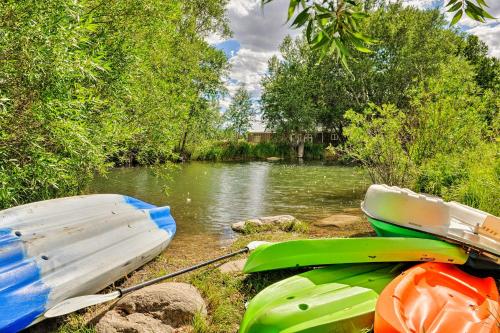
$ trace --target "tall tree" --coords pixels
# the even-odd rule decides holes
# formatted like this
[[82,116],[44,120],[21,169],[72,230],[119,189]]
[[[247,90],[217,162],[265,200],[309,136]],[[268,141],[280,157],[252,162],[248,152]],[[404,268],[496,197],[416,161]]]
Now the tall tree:
[[228,123],[230,129],[234,131],[237,139],[244,135],[250,129],[252,120],[255,115],[254,109],[252,105],[251,97],[244,84],[241,84],[237,90],[233,98],[229,107],[225,113],[225,118]]
[[[323,55],[327,54],[335,56],[346,69],[348,69],[347,59],[351,57],[354,50],[364,53],[374,52],[369,47],[377,42],[369,32],[364,31],[360,28],[364,20],[369,17],[370,10],[382,7],[392,2],[381,0],[319,0],[309,1],[289,0],[288,21],[292,20],[292,27],[299,28],[305,27],[307,43],[314,49],[320,50]],[[465,14],[474,21],[484,22],[488,19],[495,19],[487,11],[488,6],[485,0],[448,0],[445,4],[448,12],[455,13],[450,24],[455,25]],[[262,0],[263,5],[274,0]]]
[[366,167],[373,181],[412,188],[417,191],[437,195],[450,200],[457,200],[464,203],[495,214],[499,212],[497,193],[500,186],[500,172],[497,151],[498,129],[491,126],[483,116],[491,106],[500,102],[500,97],[490,94],[485,95],[474,79],[474,67],[459,57],[451,57],[448,61],[441,64],[438,72],[417,85],[411,92],[411,102],[408,108],[400,109],[390,104],[379,106],[372,104],[361,113],[351,110],[346,113],[346,118],[351,121],[345,132],[348,139],[344,149],[348,154]]
[[463,49],[462,53],[465,57],[476,69],[475,77],[478,84],[481,88],[496,90],[496,91],[500,90],[500,60],[497,58],[488,56],[488,46],[475,35],[467,35],[465,46]]
[[[90,0],[84,1],[62,0],[58,1],[5,1],[0,4],[0,155],[0,208],[31,201],[78,193],[83,190],[96,172],[104,172],[111,162],[118,164],[131,163],[154,164],[173,157],[179,141],[186,129],[186,123],[207,122],[205,115],[190,119],[190,111],[195,105],[197,112],[202,113],[209,109],[202,107],[222,88],[221,78],[227,61],[220,52],[211,47],[204,38],[212,32],[227,33],[228,29],[224,11],[227,1],[211,0],[173,1],[155,0]],[[210,109],[206,116],[216,116]]]
[[354,78],[342,68],[340,64],[327,58],[321,58],[319,52],[311,50],[304,39],[293,41],[289,38],[285,39],[280,50],[283,60],[271,59],[268,74],[263,80],[263,93],[262,97],[263,115],[273,127],[285,134],[313,131],[320,125],[326,130],[336,134],[342,139],[342,129],[347,123],[343,116],[347,110],[361,111],[370,103],[380,104],[391,103],[402,108],[409,106],[411,88],[438,70],[440,64],[452,55],[458,53],[458,48],[462,44],[460,36],[448,28],[445,20],[438,10],[420,10],[413,8],[405,8],[396,4],[376,11],[364,22],[363,31],[369,32],[384,43],[374,45],[374,53],[360,55],[351,67]]
[[287,36],[281,45],[280,50],[284,60],[280,61],[277,57],[270,58],[268,72],[262,81],[263,89],[261,100],[264,119],[268,126],[276,130],[278,137],[290,139],[292,144],[298,149],[299,156],[303,150],[306,133],[313,133],[317,128],[319,107],[315,103],[315,92],[319,88],[313,84],[313,73],[310,69],[309,52],[299,40],[295,44],[291,38]]

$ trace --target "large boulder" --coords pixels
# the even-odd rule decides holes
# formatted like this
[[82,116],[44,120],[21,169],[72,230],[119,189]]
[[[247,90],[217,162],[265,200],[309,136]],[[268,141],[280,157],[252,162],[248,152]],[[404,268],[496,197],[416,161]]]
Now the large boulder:
[[284,223],[288,223],[292,222],[296,220],[295,217],[294,217],[290,215],[279,215],[275,216],[261,217],[260,220],[262,224],[272,224],[279,225]]
[[133,313],[127,316],[123,316],[119,313],[115,311],[110,311],[97,323],[96,330],[99,333],[157,333],[174,333],[174,328],[165,324],[160,320],[154,318],[141,313]]
[[245,231],[248,226],[253,227],[260,227],[264,224],[257,218],[253,219],[251,219],[244,221],[237,222],[232,224],[231,226],[232,230],[236,231],[237,232],[245,232]]
[[151,286],[144,288],[125,296],[117,302],[115,306],[100,319],[96,326],[97,333],[172,333],[177,328],[191,324],[195,315],[199,312],[202,316],[206,316],[207,312],[205,303],[203,299],[196,288],[189,284],[170,282]]
[[242,221],[232,224],[231,227],[234,231],[243,233],[250,228],[255,228],[270,229],[274,226],[278,227],[292,223],[296,221],[295,217],[288,215],[280,215],[276,216],[271,216],[251,219],[244,221]]

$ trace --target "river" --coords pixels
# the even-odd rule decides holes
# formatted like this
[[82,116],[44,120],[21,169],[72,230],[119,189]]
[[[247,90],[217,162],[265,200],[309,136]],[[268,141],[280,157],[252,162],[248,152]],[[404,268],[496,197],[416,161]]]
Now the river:
[[[113,169],[104,177],[97,178],[89,188],[89,193],[117,193],[132,196],[159,206],[169,205],[173,216],[177,224],[177,235],[183,238],[202,235],[213,236],[221,240],[229,239],[235,236],[229,225],[238,221],[261,216],[284,214],[290,214],[304,221],[313,221],[341,211],[346,208],[358,207],[369,184],[369,177],[360,169],[351,167],[329,166],[317,162],[300,164],[268,162],[227,163],[190,162],[181,165],[173,174],[170,181],[157,177],[151,169],[146,167]],[[164,194],[166,185],[168,194]]]

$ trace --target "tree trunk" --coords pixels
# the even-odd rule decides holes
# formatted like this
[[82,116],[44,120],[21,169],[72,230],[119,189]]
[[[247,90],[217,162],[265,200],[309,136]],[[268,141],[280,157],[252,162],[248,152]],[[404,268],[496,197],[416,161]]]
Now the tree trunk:
[[184,154],[185,146],[190,127],[190,123],[191,119],[194,115],[195,110],[194,107],[195,106],[191,106],[186,123],[185,132],[184,130],[183,136],[182,143],[181,143],[179,151],[182,156]]
[[182,142],[180,148],[180,154],[183,155],[184,153],[185,146],[187,138],[188,132],[187,128],[184,132]]
[[302,136],[299,138],[298,149],[298,158],[301,159],[303,158],[304,154],[304,138]]

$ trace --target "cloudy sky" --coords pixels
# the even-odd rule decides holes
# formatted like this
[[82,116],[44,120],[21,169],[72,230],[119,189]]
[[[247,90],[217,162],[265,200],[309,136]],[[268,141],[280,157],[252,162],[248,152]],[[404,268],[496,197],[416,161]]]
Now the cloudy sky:
[[[237,88],[240,83],[245,83],[253,98],[257,101],[261,93],[260,81],[262,76],[266,72],[268,59],[273,55],[278,54],[278,48],[281,42],[286,35],[296,36],[299,32],[290,28],[286,23],[288,0],[275,0],[263,8],[261,6],[261,0],[231,0],[226,10],[234,36],[228,40],[222,40],[216,36],[210,36],[209,42],[224,51],[230,60],[231,70],[226,85],[229,91],[230,95],[220,102],[223,109],[229,105],[231,96]],[[491,55],[500,58],[500,20],[491,20],[486,24],[479,24],[467,18],[460,22],[461,28],[478,36],[489,45]],[[408,5],[420,7],[439,6],[445,0],[405,0]],[[500,17],[500,0],[486,0],[490,8],[489,12],[495,17]]]

